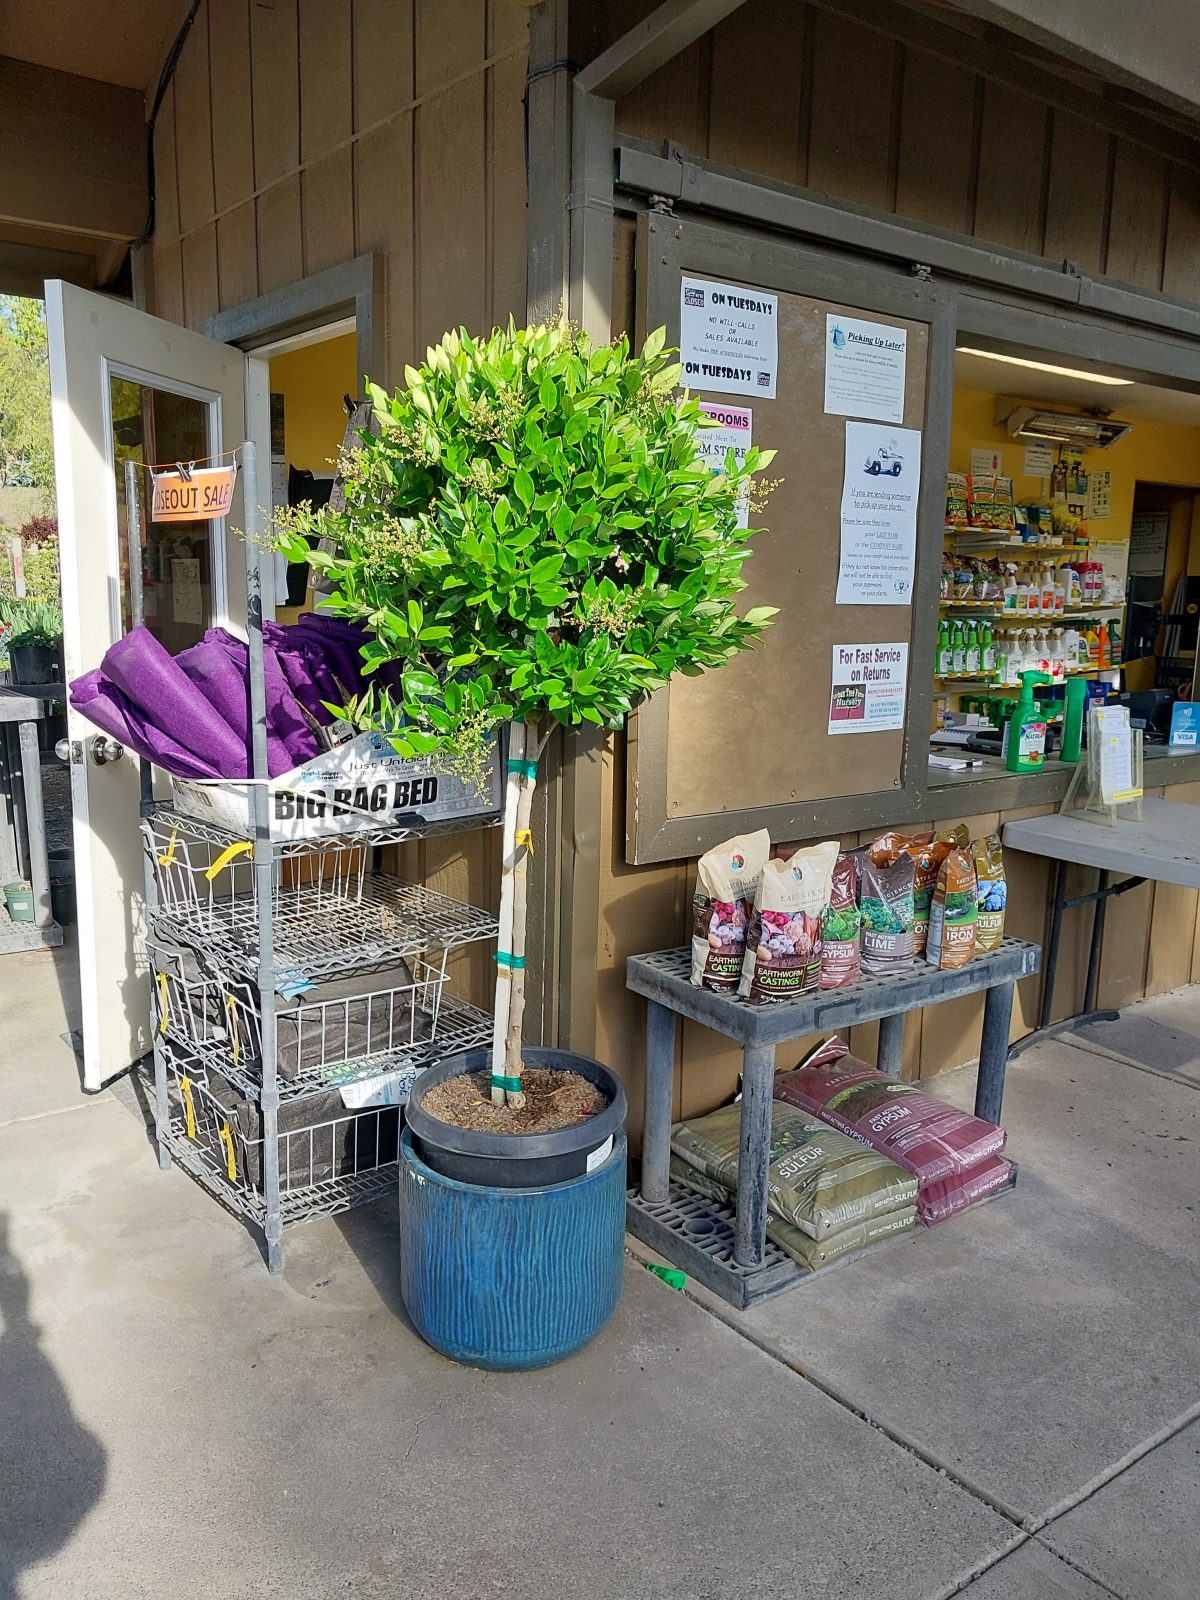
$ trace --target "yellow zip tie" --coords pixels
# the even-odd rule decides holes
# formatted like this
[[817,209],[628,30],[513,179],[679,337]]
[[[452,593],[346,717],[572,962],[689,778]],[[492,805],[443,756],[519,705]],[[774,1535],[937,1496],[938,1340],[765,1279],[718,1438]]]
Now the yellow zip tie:
[[534,849],[532,833],[530,829],[521,829],[516,831],[514,844],[519,847],[523,845],[531,856],[534,854]]
[[166,853],[158,857],[158,864],[167,868],[173,864],[175,857],[175,849],[178,831],[178,827],[173,827],[171,833]]
[[159,1034],[166,1034],[168,1027],[169,1012],[168,999],[168,988],[166,975],[159,971],[156,975],[161,1001],[161,1012],[159,1026]]
[[254,847],[251,841],[243,841],[227,847],[205,873],[206,880],[213,881],[233,859],[241,855],[246,854],[253,855]]
[[229,1021],[232,1041],[232,1062],[237,1065],[240,1058],[240,1038],[237,1021],[237,1009],[235,997],[231,994],[226,997],[225,1007]]
[[187,1137],[191,1140],[196,1139],[196,1121],[192,1093],[192,1084],[188,1077],[184,1076],[179,1080],[185,1108],[186,1126]]
[[231,1182],[235,1182],[237,1178],[237,1167],[233,1140],[228,1122],[224,1122],[221,1127],[219,1134],[221,1142],[225,1149],[227,1176]]

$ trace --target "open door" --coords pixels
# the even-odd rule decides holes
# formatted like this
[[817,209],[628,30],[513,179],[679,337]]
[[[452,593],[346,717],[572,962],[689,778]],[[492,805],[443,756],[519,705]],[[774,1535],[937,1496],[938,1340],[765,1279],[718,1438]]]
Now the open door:
[[[224,521],[127,528],[123,463],[193,461],[239,446],[248,433],[247,385],[247,357],[240,351],[62,281],[50,281],[46,293],[63,597],[65,659],[68,681],[97,666],[107,649],[130,628],[129,537],[142,539],[146,624],[172,654],[195,642],[213,624],[244,629],[245,594],[242,549]],[[85,1086],[95,1091],[149,1050],[149,993],[141,942],[145,931],[137,759],[128,752],[111,760],[92,726],[68,708]],[[240,479],[227,524],[244,526]]]

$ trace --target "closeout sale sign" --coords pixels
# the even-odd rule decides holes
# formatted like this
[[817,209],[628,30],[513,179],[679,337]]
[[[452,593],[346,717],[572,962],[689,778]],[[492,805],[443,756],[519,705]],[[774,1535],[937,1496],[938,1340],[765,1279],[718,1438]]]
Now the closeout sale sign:
[[154,472],[151,520],[160,523],[216,520],[228,514],[232,500],[237,474],[236,464],[221,467],[181,468]]

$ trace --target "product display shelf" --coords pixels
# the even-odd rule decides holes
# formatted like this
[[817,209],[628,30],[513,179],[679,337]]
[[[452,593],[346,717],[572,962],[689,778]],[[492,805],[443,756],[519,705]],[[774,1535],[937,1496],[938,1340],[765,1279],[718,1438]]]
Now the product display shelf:
[[[255,447],[249,440],[240,449],[246,528],[246,605],[251,736],[250,825],[242,836],[157,801],[149,762],[140,763],[140,807],[149,943],[192,952],[203,969],[252,986],[255,1054],[220,1064],[181,1039],[157,1006],[152,1034],[155,1126],[160,1168],[176,1161],[230,1210],[262,1232],[269,1271],[282,1272],[284,1226],[349,1209],[396,1190],[400,1105],[346,1106],[341,1089],[385,1058],[407,1053],[406,1068],[478,1039],[485,1014],[441,998],[449,951],[497,935],[497,918],[380,870],[380,848],[495,823],[494,816],[464,817],[430,828],[395,821],[348,834],[300,839],[274,839],[269,805],[263,596],[273,579],[273,555],[257,535],[259,490]],[[292,1082],[280,1076],[280,1020],[290,1002],[320,982],[396,968],[401,981],[383,992],[393,996],[409,989],[413,1015],[420,1009],[433,1037],[392,1040],[378,1051],[379,1034],[346,1042],[351,1075],[340,1084],[320,1083],[322,1071],[336,1065],[318,1052]],[[131,621],[135,627],[145,621],[140,542],[130,540]],[[125,468],[129,525],[141,526],[141,479],[135,463]]]
[[1124,603],[1100,604],[1089,606],[1076,606],[1056,612],[1023,612],[1007,609],[998,601],[975,600],[946,598],[939,600],[939,610],[968,616],[999,617],[1015,625],[1035,625],[1068,620],[1082,620],[1094,617],[1120,615],[1126,608]]

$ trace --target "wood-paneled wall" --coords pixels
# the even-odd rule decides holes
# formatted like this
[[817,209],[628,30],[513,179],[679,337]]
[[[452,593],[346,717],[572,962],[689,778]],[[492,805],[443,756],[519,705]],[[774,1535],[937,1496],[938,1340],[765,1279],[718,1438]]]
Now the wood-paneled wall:
[[[156,140],[157,225],[153,241],[152,311],[200,330],[210,315],[369,251],[382,252],[386,263],[386,371],[369,376],[389,384],[451,325],[485,328],[525,311],[526,200],[523,119],[529,9],[517,0],[203,0],[160,114]],[[490,906],[498,895],[499,855],[495,831],[436,840],[405,850],[401,871],[454,898]],[[454,956],[455,987],[478,1004],[490,1005],[490,947]]]
[[[887,0],[750,0],[745,5],[625,98],[618,106],[617,129],[656,141],[670,137],[696,155],[1018,250],[1179,297],[1200,299],[1200,143],[1114,102],[1079,73],[1057,76],[1042,62],[1005,52],[993,30],[985,40]],[[607,37],[616,38],[649,10],[649,0],[609,0]]]
[[523,112],[529,8],[514,0],[203,0],[159,116],[156,138],[157,224],[153,240],[152,310],[197,329],[214,313],[373,249],[386,257],[386,373],[370,375],[387,383],[449,326],[487,327],[525,310],[526,205]]

